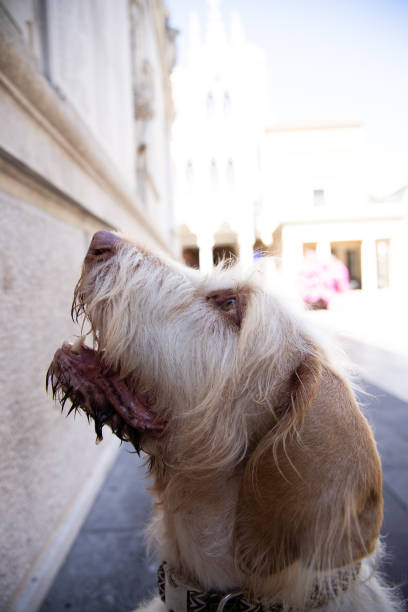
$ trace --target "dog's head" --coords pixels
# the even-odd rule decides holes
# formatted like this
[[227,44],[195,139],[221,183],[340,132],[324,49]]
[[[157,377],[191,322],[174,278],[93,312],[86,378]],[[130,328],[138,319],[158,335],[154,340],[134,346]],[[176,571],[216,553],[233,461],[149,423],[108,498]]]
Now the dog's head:
[[[289,383],[288,379],[302,360],[304,352],[310,351],[310,342],[298,333],[297,329],[277,298],[265,292],[253,276],[243,277],[237,268],[221,269],[210,277],[204,277],[196,271],[143,250],[130,241],[108,232],[98,232],[93,239],[85,259],[81,277],[76,287],[73,308],[74,318],[83,317],[91,326],[96,350],[92,375],[94,379],[102,358],[105,378],[108,370],[126,381],[127,388],[150,399],[149,409],[171,433],[173,450],[176,440],[181,439],[180,449],[190,465],[195,455],[198,465],[203,465],[202,454],[215,463],[215,456],[224,463],[246,455],[248,447],[277,416],[274,412],[277,396],[283,395]],[[92,359],[91,349],[80,349],[74,358],[69,347],[65,347],[58,355],[56,371],[74,382],[70,371],[86,360],[88,364]],[[88,377],[81,385],[83,395],[91,390],[88,373],[83,366],[79,377]],[[94,416],[89,406],[95,399],[88,397],[87,412]],[[83,406],[85,399],[76,397],[76,403]],[[186,441],[191,439],[191,449]]]
[[75,293],[73,312],[77,318],[83,315],[92,327],[95,349],[63,347],[56,355],[50,373],[56,390],[62,386],[64,394],[96,420],[102,409],[99,427],[106,421],[120,437],[132,440],[137,447],[141,431],[143,448],[160,455],[173,471],[212,477],[241,470],[240,504],[236,519],[236,560],[246,573],[260,576],[280,572],[300,559],[321,569],[343,566],[372,551],[381,523],[381,473],[372,435],[355,402],[348,384],[331,368],[324,353],[278,296],[266,291],[254,275],[243,276],[237,267],[218,269],[210,277],[143,250],[130,241],[108,232],[97,232],[90,245]]

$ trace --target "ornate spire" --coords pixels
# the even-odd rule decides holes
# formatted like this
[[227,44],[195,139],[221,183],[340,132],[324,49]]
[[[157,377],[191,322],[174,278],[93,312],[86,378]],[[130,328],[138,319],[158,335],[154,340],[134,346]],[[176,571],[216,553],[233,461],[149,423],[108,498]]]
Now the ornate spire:
[[220,8],[220,0],[207,0],[207,3],[209,11],[209,16],[207,30],[207,42],[211,44],[226,44],[226,38]]

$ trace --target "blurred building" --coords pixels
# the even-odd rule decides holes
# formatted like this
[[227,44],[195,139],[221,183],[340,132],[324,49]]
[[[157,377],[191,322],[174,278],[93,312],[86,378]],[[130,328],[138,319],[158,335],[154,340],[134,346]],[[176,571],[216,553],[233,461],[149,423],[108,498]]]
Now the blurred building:
[[266,87],[266,69],[264,53],[246,41],[238,15],[234,14],[229,33],[225,29],[221,19],[218,0],[210,0],[208,24],[202,32],[198,19],[192,14],[189,32],[190,51],[188,65],[176,69],[173,78],[176,112],[173,136],[173,153],[175,164],[174,192],[178,225],[185,259],[192,265],[198,265],[206,271],[222,256],[239,255],[244,262],[252,260],[254,240],[254,209],[261,196],[260,151],[265,121]]
[[192,15],[189,34],[190,44],[188,63],[175,71],[173,78],[176,107],[173,141],[176,215],[185,262],[206,270],[223,255],[239,255],[246,263],[263,251],[274,253],[285,275],[294,280],[307,250],[316,250],[323,258],[333,252],[348,267],[352,288],[365,290],[405,286],[403,265],[408,254],[406,240],[407,218],[407,188],[396,184],[394,193],[371,196],[366,177],[364,131],[359,122],[294,123],[268,126],[266,116],[267,92],[265,59],[261,51],[245,40],[238,14],[234,14],[228,34],[220,17],[220,0],[208,0],[208,22],[202,32],[196,18]]
[[169,75],[175,60],[174,31],[168,25],[168,15],[162,0],[0,0],[0,85],[1,139],[0,143],[1,265],[0,433],[2,444],[0,463],[0,535],[2,554],[0,578],[0,610],[36,610],[63,559],[115,455],[119,443],[107,434],[102,445],[94,447],[95,436],[85,419],[64,419],[45,391],[45,373],[57,347],[80,330],[71,324],[69,314],[74,288],[92,232],[101,229],[120,229],[158,250],[171,252],[174,247],[170,189],[169,132],[173,114]]
[[280,257],[284,272],[293,277],[301,266],[303,257],[307,250],[316,250],[323,258],[332,253],[348,267],[352,288],[370,290],[404,286],[404,268],[407,253],[405,220],[408,212],[408,191],[407,186],[382,197],[370,196],[366,177],[363,132],[359,123],[333,123],[279,125],[266,129],[263,151],[263,165],[266,171],[263,184],[265,204],[259,224],[264,242],[272,245],[272,252]]

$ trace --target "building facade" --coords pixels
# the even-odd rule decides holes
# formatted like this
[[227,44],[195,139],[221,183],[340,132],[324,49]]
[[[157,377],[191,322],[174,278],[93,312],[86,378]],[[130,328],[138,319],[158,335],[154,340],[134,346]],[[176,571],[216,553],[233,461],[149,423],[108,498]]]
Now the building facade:
[[308,250],[314,250],[324,259],[333,254],[345,264],[349,272],[351,288],[367,291],[388,288],[402,288],[405,283],[404,262],[406,258],[406,223],[408,208],[408,188],[403,188],[382,198],[370,196],[366,177],[363,130],[360,123],[334,123],[278,125],[266,130],[263,151],[263,164],[269,171],[264,182],[265,207],[262,222],[264,242],[272,244],[272,252],[279,257],[284,274],[294,277],[301,266],[303,258]]
[[388,288],[402,289],[406,286],[404,266],[407,256],[407,187],[395,184],[395,191],[381,196],[371,195],[367,178],[364,127],[358,122],[291,123],[269,126],[266,119],[267,91],[265,59],[261,51],[245,39],[238,15],[234,15],[228,33],[220,16],[220,0],[207,0],[208,20],[203,29],[192,14],[190,28],[190,48],[187,64],[176,70],[173,77],[176,113],[173,135],[176,215],[185,262],[207,271],[223,255],[238,255],[247,264],[262,251],[277,255],[276,263],[291,282],[295,281],[308,250],[315,250],[323,260],[332,253],[348,267],[352,289],[367,291]]
[[173,130],[174,194],[179,234],[186,260],[206,271],[221,257],[239,255],[243,262],[251,262],[255,238],[254,227],[254,209],[260,197],[260,146],[263,134],[266,96],[266,75],[265,58],[260,50],[246,41],[238,15],[233,15],[228,33],[221,19],[219,0],[210,0],[208,4],[208,22],[202,30],[196,16],[192,15],[189,33],[190,51],[187,66],[176,68],[173,78],[176,117]]
[[3,545],[0,578],[0,609],[17,611],[37,609],[79,528],[115,456],[119,442],[107,433],[103,443],[96,448],[94,434],[85,419],[64,419],[50,397],[45,394],[45,373],[56,349],[80,330],[71,323],[69,314],[73,291],[92,232],[102,229],[120,230],[151,247],[171,254],[175,247],[170,186],[169,132],[173,114],[169,74],[175,61],[174,32],[168,25],[168,15],[162,0],[17,0],[0,1],[0,108],[1,118],[0,165],[1,255],[0,434],[2,442],[0,461],[0,539]]

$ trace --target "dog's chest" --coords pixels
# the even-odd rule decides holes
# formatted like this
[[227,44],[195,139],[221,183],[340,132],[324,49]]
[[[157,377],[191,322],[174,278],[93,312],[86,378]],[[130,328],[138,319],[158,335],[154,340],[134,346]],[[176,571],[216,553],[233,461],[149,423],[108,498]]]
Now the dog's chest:
[[169,547],[167,551],[168,560],[181,570],[183,574],[194,580],[199,580],[200,587],[206,589],[224,590],[232,587],[239,583],[239,577],[233,563],[233,534],[234,530],[238,487],[238,479],[233,479],[223,486],[212,492],[208,498],[200,497],[191,501],[188,508],[167,515],[167,543]]

